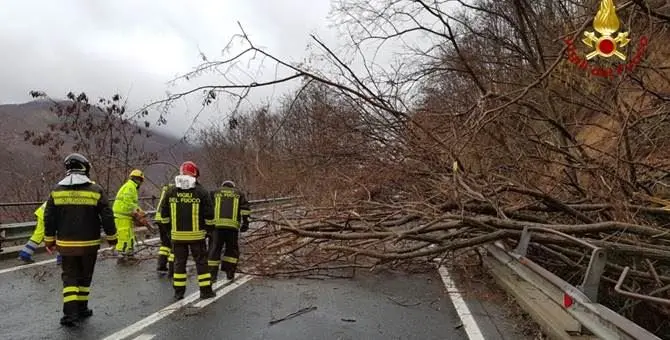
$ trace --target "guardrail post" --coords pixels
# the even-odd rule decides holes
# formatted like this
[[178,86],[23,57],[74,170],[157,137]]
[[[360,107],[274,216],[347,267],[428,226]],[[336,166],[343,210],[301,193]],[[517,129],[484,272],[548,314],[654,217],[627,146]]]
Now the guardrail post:
[[601,248],[594,249],[582,283],[578,288],[594,303],[598,303],[598,295],[600,280],[605,268],[607,260],[607,255],[605,250]]
[[526,256],[528,247],[530,240],[531,234],[528,227],[526,225],[523,230],[519,241],[517,245],[517,246],[513,252],[521,256]]

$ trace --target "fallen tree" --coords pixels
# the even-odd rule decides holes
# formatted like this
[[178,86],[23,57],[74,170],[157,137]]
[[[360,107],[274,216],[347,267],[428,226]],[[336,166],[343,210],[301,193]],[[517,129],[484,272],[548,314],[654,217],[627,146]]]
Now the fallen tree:
[[[555,235],[545,229],[563,232],[606,250],[609,258],[602,279],[601,302],[645,326],[664,327],[669,311],[665,305],[625,299],[613,293],[613,289],[624,267],[632,268],[624,286],[625,290],[666,298],[665,292],[670,288],[670,233],[653,221],[670,219],[670,210],[631,203],[618,208],[609,204],[570,204],[546,197],[542,200],[537,199],[538,194],[518,194],[519,190],[497,190],[502,202],[506,193],[516,201],[526,198],[528,205],[502,209],[493,205],[472,200],[463,202],[445,201],[401,202],[389,203],[362,201],[328,207],[302,207],[299,213],[277,210],[269,217],[256,220],[265,225],[245,237],[244,262],[257,263],[261,258],[268,266],[258,266],[253,274],[280,276],[349,276],[357,270],[384,267],[409,270],[434,270],[435,259],[441,262],[458,262],[458,255],[472,255],[472,248],[495,241],[502,241],[510,248],[515,247],[524,227],[534,228],[529,251],[529,257],[575,285],[580,285],[592,251],[578,242]],[[614,221],[606,218],[612,211],[621,208],[636,216],[632,222]],[[287,258],[278,265],[272,261],[283,257]]]
[[[327,269],[392,267],[412,269],[433,268],[436,257],[452,263],[482,244],[500,240],[513,247],[524,227],[536,228],[528,256],[571,283],[578,284],[590,254],[579,243],[542,230],[560,231],[606,249],[609,253],[600,301],[665,338],[670,336],[668,312],[663,304],[630,300],[612,292],[613,284],[625,266],[632,268],[625,289],[664,297],[670,274],[666,207],[670,130],[667,32],[668,21],[661,7],[635,1],[618,4],[615,12],[613,1],[542,0],[463,1],[345,0],[335,1],[336,20],[350,42],[348,51],[335,51],[316,37],[312,39],[326,65],[308,65],[284,61],[257,47],[243,30],[236,40],[244,49],[220,60],[208,60],[183,79],[192,79],[205,72],[227,69],[248,56],[273,62],[279,71],[276,80],[241,82],[222,80],[221,84],[198,86],[190,91],[172,94],[161,103],[168,103],[204,89],[208,102],[228,94],[241,101],[252,88],[301,79],[300,87],[280,108],[252,110],[245,120],[237,110],[229,117],[229,123],[205,134],[203,139],[210,155],[231,155],[244,174],[243,186],[284,193],[300,193],[309,198],[298,215],[278,211],[263,227],[245,237],[248,260],[267,260],[287,256],[280,266],[267,267],[265,274],[307,275]],[[630,32],[626,57],[637,61],[616,77],[596,77],[574,64],[574,57],[589,53],[588,46],[577,52],[572,49],[587,31],[593,31],[599,5],[610,8],[606,13],[619,15],[617,28]],[[403,45],[404,57],[385,69],[365,58],[365,48],[380,48],[391,40]],[[597,58],[590,65],[600,70],[613,66],[613,60]],[[637,53],[645,40],[643,61]],[[357,65],[348,59],[363,54]],[[213,157],[213,162],[231,162]]]

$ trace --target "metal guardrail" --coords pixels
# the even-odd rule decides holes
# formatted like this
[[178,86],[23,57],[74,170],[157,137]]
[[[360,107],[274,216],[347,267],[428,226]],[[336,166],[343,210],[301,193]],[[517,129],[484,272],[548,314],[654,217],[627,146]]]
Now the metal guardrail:
[[[531,284],[546,295],[582,325],[582,329],[586,328],[595,335],[603,339],[620,339],[659,340],[661,339],[628,319],[597,302],[598,290],[600,279],[604,271],[607,256],[605,250],[582,240],[552,229],[535,227],[525,227],[516,248],[512,251],[507,251],[500,241],[485,247],[492,256],[500,262],[504,264],[523,279]],[[528,247],[533,231],[553,234],[573,241],[591,250],[591,258],[581,285],[577,288],[526,257]],[[624,270],[617,286],[620,286],[628,271]],[[562,296],[556,296],[558,291],[562,292]]]
[[[2,252],[2,242],[15,242],[22,241],[26,242],[31,235],[36,225],[36,221],[31,221],[29,222],[24,222],[4,224],[0,224],[0,252]],[[271,203],[276,203],[293,200],[303,196],[291,196],[289,197],[285,197],[251,200],[248,202],[252,205],[257,205]],[[20,202],[21,205],[39,205],[44,202]],[[146,200],[157,199],[156,197],[142,197],[141,200]],[[146,213],[150,215],[155,214],[155,210],[147,210]]]
[[[43,201],[28,201],[26,202],[8,202],[0,203],[0,208],[7,207],[33,206],[38,206],[45,202]],[[154,200],[158,200],[158,197],[154,196],[143,196],[138,198],[140,202],[141,201]],[[110,197],[109,202],[111,202],[115,201],[115,198],[111,198]]]

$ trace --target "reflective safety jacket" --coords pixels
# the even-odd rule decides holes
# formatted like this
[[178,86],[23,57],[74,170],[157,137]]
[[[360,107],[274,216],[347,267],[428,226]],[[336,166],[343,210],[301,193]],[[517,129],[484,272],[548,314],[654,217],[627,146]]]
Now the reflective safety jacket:
[[36,229],[38,231],[43,231],[44,229],[44,213],[46,206],[47,202],[46,201],[36,209],[34,213],[36,217],[37,222]]
[[214,206],[214,215],[212,220],[206,221],[211,225],[217,228],[230,228],[239,229],[242,221],[247,222],[251,212],[250,205],[245,196],[241,191],[236,188],[228,187],[222,187],[222,188],[211,193],[212,199]]
[[189,242],[205,239],[206,230],[210,228],[204,221],[212,219],[213,213],[213,206],[208,192],[200,183],[196,183],[194,188],[188,189],[181,189],[174,186],[168,188],[158,210],[162,218],[162,222],[170,225],[171,229],[171,238],[172,242]]
[[[32,248],[28,247],[28,244],[24,247],[23,251],[32,255],[34,251],[38,246],[43,241],[44,237],[45,228],[44,223],[44,211],[47,202],[46,201],[34,211],[36,218],[36,227],[28,242]],[[32,244],[29,243],[32,242]]]
[[114,217],[124,219],[133,219],[133,214],[139,207],[138,189],[138,184],[132,180],[128,180],[121,186],[117,193],[113,206]]
[[46,203],[44,211],[45,235],[44,242],[51,242],[55,240],[59,251],[62,255],[76,255],[86,253],[95,252],[99,249],[101,242],[101,227],[109,240],[116,240],[117,236],[113,213],[103,189],[97,184],[87,181],[66,181],[67,177],[54,187]]
[[173,184],[167,184],[162,187],[156,210],[156,212],[153,219],[155,223],[165,224],[169,223],[169,218],[166,220],[162,215],[160,211],[160,208],[164,200],[166,194],[168,190],[169,189],[176,186]]

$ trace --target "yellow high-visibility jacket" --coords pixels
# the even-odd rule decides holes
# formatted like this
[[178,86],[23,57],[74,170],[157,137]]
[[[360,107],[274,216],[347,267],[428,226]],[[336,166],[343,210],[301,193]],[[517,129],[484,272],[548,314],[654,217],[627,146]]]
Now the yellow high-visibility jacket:
[[35,213],[37,223],[36,228],[31,236],[30,240],[39,245],[43,241],[45,232],[44,217],[44,212],[47,202],[45,201],[39,208],[35,210],[34,215]]
[[115,218],[126,219],[132,219],[134,212],[139,209],[138,184],[131,180],[127,180],[120,188],[117,193],[116,198],[113,205],[113,212]]

